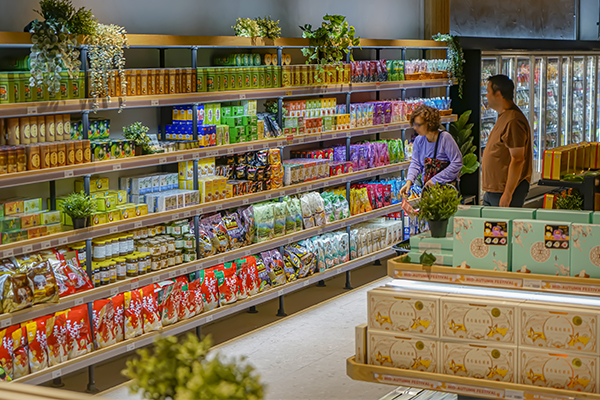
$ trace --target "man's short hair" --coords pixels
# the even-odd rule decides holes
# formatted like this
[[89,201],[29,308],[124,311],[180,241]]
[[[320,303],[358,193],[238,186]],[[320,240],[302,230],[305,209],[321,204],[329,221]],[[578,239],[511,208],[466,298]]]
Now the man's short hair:
[[494,93],[499,91],[504,99],[508,101],[513,101],[514,97],[514,84],[512,80],[508,76],[504,75],[496,75],[488,77],[487,81],[491,83],[492,89]]

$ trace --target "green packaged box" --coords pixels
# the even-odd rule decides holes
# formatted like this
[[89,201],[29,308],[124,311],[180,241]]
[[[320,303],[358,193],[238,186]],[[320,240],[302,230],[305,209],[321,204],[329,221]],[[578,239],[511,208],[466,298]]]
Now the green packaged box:
[[546,209],[537,209],[536,212],[535,219],[544,220],[556,221],[563,222],[569,222],[583,224],[590,224],[592,211],[578,211],[568,210]]
[[592,223],[595,224],[600,224],[600,212],[594,212],[592,215]]
[[511,221],[507,219],[495,218],[459,217],[454,216],[454,267],[498,271],[510,271],[512,262],[510,237]]
[[483,207],[481,211],[481,218],[496,218],[512,220],[517,219],[535,219],[535,209],[516,208],[494,207]]
[[0,232],[7,232],[19,230],[21,229],[21,218],[17,216],[18,217],[7,217],[3,219],[0,220]]
[[117,196],[114,194],[108,194],[110,195],[100,196],[96,198],[97,204],[97,211],[102,212],[110,211],[116,208],[118,204],[117,201]]
[[473,217],[480,218],[483,206],[471,205],[459,205],[458,208],[457,212],[455,213],[455,217]]
[[41,225],[51,225],[56,224],[61,222],[62,215],[61,217],[62,212],[57,210],[58,211],[42,211],[40,221]]
[[69,99],[69,77],[68,72],[60,72],[60,99],[63,100]]
[[8,73],[2,72],[0,72],[0,104],[9,103],[9,82]]
[[0,218],[4,218],[5,213],[4,212],[4,204],[0,203]]
[[410,246],[411,250],[439,250],[452,251],[453,247],[453,235],[449,234],[444,238],[432,238],[430,232],[425,232],[420,234],[411,236],[410,239]]
[[221,116],[223,122],[223,118],[232,116],[232,107],[228,106],[222,106],[221,109]]
[[264,68],[265,74],[265,88],[272,88],[273,86],[273,73],[270,67],[269,66],[265,66]]
[[512,272],[566,276],[570,276],[570,245],[571,223],[567,222],[536,220],[514,220],[512,224]]
[[250,125],[257,125],[258,118],[256,114],[252,115],[248,115],[247,117],[249,126]]
[[454,257],[452,254],[437,252],[439,251],[417,250],[412,250],[407,254],[410,258],[410,262],[414,264],[420,264],[420,258],[423,253],[426,252],[433,255],[436,259],[432,265],[445,266],[452,266],[453,264]]
[[206,86],[207,92],[211,92],[216,91],[216,70],[213,68],[207,68],[206,71]]
[[27,199],[23,200],[23,212],[26,213],[30,213],[43,210],[42,200],[41,198],[37,198],[35,199]]
[[585,278],[600,278],[600,224],[582,224],[572,223],[571,243],[570,266],[571,276]]
[[265,88],[266,86],[266,76],[264,67],[260,67],[258,71],[259,87],[260,88]]
[[244,107],[242,106],[232,106],[233,117],[234,116],[243,116],[244,114]]
[[206,69],[202,68],[197,68],[197,77],[196,91],[199,92],[206,92],[207,90],[206,73]]
[[15,243],[22,240],[27,239],[27,233],[28,232],[19,230],[20,231],[6,232],[2,232],[1,235],[1,244],[8,244]]

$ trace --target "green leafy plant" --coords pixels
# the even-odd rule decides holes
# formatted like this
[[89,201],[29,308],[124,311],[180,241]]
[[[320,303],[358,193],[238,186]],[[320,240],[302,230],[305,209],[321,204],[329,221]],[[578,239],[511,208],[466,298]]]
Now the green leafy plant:
[[462,100],[465,79],[464,70],[464,63],[465,63],[463,50],[459,42],[459,39],[452,35],[439,33],[431,38],[436,41],[444,42],[448,45],[447,57],[451,62],[451,71],[453,76],[457,81],[459,88],[459,96]]
[[423,190],[419,204],[419,210],[418,215],[421,220],[430,221],[438,221],[447,220],[455,214],[462,198],[458,194],[455,188],[450,185],[444,185],[436,184]]
[[261,30],[259,25],[257,21],[250,18],[238,18],[235,25],[231,27],[235,31],[235,36],[244,37],[249,37],[254,38],[260,36]]
[[423,252],[420,257],[420,263],[423,265],[428,266],[432,266],[435,262],[437,259],[433,254],[425,252]]
[[206,358],[212,344],[209,337],[201,341],[193,334],[188,334],[181,342],[174,336],[157,338],[152,349],[141,349],[136,352],[140,359],[127,360],[127,368],[123,371],[124,375],[133,380],[129,390],[134,393],[142,392],[145,399],[153,400],[224,400],[235,399],[259,400],[264,398],[264,389],[259,377],[255,372],[253,367],[248,365],[240,365],[234,360],[230,362],[223,361],[218,354],[214,357]]
[[136,122],[132,124],[123,128],[124,138],[134,141],[136,146],[141,146],[143,154],[153,154],[154,151],[151,145],[151,139],[147,135],[149,128],[145,126],[140,122]]
[[480,164],[475,153],[477,147],[473,144],[474,136],[472,130],[474,123],[467,123],[471,114],[471,110],[468,110],[459,117],[457,121],[451,123],[450,126],[449,132],[453,137],[459,148],[463,157],[463,166],[460,172],[460,176],[473,173],[479,168]]
[[569,210],[583,210],[583,205],[584,200],[578,191],[573,191],[571,188],[557,197],[556,201],[556,205],[558,209]]
[[[309,23],[299,27],[303,32],[302,37],[309,39],[309,47],[302,49],[302,53],[307,59],[306,64],[317,64],[317,71],[323,70],[323,65],[331,64],[335,64],[338,69],[345,59],[346,54],[350,54],[350,58],[353,62],[352,51],[352,47],[360,46],[360,38],[355,36],[355,28],[348,23],[345,16],[339,15],[330,15],[328,14],[323,17],[324,21],[318,29],[314,30]],[[319,83],[320,79],[316,78]]]
[[67,197],[62,204],[63,211],[73,219],[80,219],[87,218],[93,215],[96,211],[97,205],[96,200],[87,195],[83,191],[78,193],[74,192]]
[[281,34],[281,29],[279,26],[279,20],[275,21],[271,19],[271,16],[267,16],[264,18],[257,17],[255,20],[259,27],[259,36],[273,40],[275,40],[279,38]]

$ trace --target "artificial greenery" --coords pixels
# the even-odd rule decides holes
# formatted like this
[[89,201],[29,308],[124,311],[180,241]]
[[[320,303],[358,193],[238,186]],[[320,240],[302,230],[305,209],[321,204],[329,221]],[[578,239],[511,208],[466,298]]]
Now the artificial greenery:
[[259,36],[263,37],[268,39],[275,40],[279,38],[281,34],[281,29],[279,26],[279,20],[275,21],[271,19],[271,16],[266,16],[265,18],[261,18],[257,17],[255,20],[259,27]]
[[556,205],[558,209],[569,210],[583,210],[583,205],[584,199],[577,190],[573,191],[572,189],[568,189],[568,190],[559,195],[556,200]]
[[153,154],[154,152],[151,146],[151,139],[147,135],[149,128],[145,126],[140,122],[136,122],[132,124],[123,128],[124,138],[134,141],[136,146],[141,146],[143,154]]
[[433,254],[425,252],[423,252],[420,257],[420,264],[427,266],[432,266],[435,262],[437,259]]
[[74,192],[67,197],[62,204],[63,211],[73,219],[78,219],[87,218],[93,215],[96,211],[97,204],[96,200],[87,195],[83,191],[78,193]]
[[420,219],[426,221],[440,221],[447,220],[455,214],[462,198],[458,194],[455,188],[450,185],[444,185],[436,184],[423,190],[419,204],[419,210],[418,214]]
[[[355,36],[355,28],[348,23],[345,16],[339,15],[330,15],[328,14],[323,17],[324,21],[318,29],[314,30],[309,23],[299,27],[303,32],[302,37],[309,39],[309,47],[302,49],[302,53],[307,59],[306,64],[317,64],[317,71],[323,70],[323,65],[334,64],[339,69],[347,54],[350,54],[350,58],[353,62],[352,51],[352,47],[360,46],[360,38]],[[314,78],[320,83],[318,75]]]
[[235,31],[235,36],[244,37],[250,37],[252,38],[260,36],[260,29],[259,25],[257,21],[250,18],[238,18],[235,25],[231,27]]
[[447,57],[451,62],[451,71],[453,76],[457,81],[459,88],[459,96],[462,100],[463,94],[463,89],[465,80],[464,69],[464,63],[465,63],[463,50],[459,42],[459,39],[452,35],[439,33],[431,38],[434,39],[432,40],[445,42],[448,46]]
[[72,78],[74,72],[78,70],[80,65],[77,36],[90,34],[95,28],[95,19],[91,12],[83,7],[76,10],[70,0],[41,0],[40,5],[40,10],[33,10],[45,20],[36,19],[27,27],[31,35],[32,44],[30,58],[30,68],[31,76],[29,85],[32,87],[47,88],[50,94],[57,94],[60,90],[60,73],[66,71]]
[[234,360],[230,362],[223,361],[219,355],[207,358],[208,352],[212,344],[209,337],[201,341],[193,334],[188,334],[181,342],[174,336],[158,338],[152,350],[146,349],[141,349],[136,352],[140,359],[127,360],[127,368],[122,373],[133,381],[129,389],[134,393],[142,392],[145,399],[154,400],[227,400],[232,399],[259,400],[264,398],[264,389],[253,367],[248,365],[240,365]]
[[475,154],[477,147],[473,144],[474,136],[472,130],[474,123],[467,123],[471,114],[471,110],[468,110],[461,115],[456,122],[451,122],[449,132],[453,137],[459,148],[463,157],[463,165],[460,172],[460,176],[473,173],[479,168],[480,164],[477,159],[477,155]]

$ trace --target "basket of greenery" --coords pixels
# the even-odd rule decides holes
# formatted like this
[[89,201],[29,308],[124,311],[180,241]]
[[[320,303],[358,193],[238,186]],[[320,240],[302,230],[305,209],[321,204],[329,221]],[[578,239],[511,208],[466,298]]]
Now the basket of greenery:
[[66,198],[62,204],[63,212],[70,216],[73,222],[74,229],[80,229],[88,226],[90,217],[96,212],[97,205],[96,200],[87,195],[83,191],[79,193],[72,193]]
[[436,184],[424,190],[420,199],[418,215],[420,219],[428,222],[432,237],[445,237],[446,235],[448,221],[456,212],[462,198],[458,195],[457,191],[453,186]]

